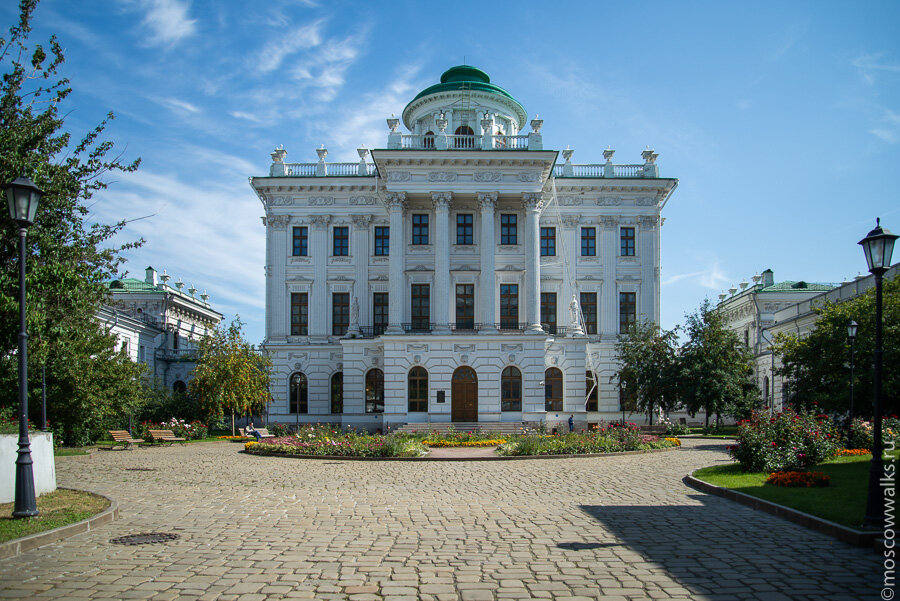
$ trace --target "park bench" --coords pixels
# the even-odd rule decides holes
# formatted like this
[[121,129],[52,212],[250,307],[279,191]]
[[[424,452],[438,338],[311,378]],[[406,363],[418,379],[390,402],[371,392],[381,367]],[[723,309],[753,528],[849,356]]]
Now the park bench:
[[[259,434],[260,439],[271,438],[275,438],[275,435],[268,432],[267,428],[257,428],[255,429]],[[245,428],[239,428],[238,430],[242,438],[250,438],[254,436],[246,432]]]
[[661,435],[665,434],[667,429],[665,425],[642,425],[638,427],[642,433],[646,434],[657,435]]
[[109,449],[110,451],[116,448],[121,444],[125,444],[119,448],[122,448],[128,450],[132,449],[135,444],[145,443],[143,439],[132,438],[131,434],[127,431],[116,431],[110,430],[109,433],[113,440]]
[[182,437],[176,437],[172,430],[151,430],[149,432],[153,444],[159,444],[179,442],[183,444],[186,439]]

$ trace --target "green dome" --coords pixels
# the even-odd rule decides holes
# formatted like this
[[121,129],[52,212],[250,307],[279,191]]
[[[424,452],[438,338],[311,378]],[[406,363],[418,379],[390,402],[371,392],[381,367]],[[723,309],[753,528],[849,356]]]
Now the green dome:
[[453,66],[443,73],[440,79],[441,83],[429,87],[419,93],[410,104],[425,96],[441,92],[456,90],[473,90],[497,94],[516,101],[505,89],[490,83],[489,75],[479,69],[466,65]]

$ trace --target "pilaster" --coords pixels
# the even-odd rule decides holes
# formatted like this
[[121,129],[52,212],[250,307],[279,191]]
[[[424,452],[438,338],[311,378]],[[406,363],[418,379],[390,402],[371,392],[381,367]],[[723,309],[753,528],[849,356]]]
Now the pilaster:
[[540,323],[540,265],[539,242],[539,219],[543,204],[542,193],[523,193],[522,202],[525,212],[526,221],[525,226],[525,263],[526,267],[525,300],[527,331],[535,333],[543,333]]
[[432,292],[435,309],[434,317],[436,333],[449,333],[450,313],[449,309],[450,289],[449,256],[450,252],[449,241],[449,212],[452,196],[451,192],[432,192],[432,197],[435,213],[435,273],[434,288]]
[[619,249],[619,218],[614,216],[604,216],[600,218],[602,247],[599,252],[603,267],[603,284],[599,300],[598,333],[605,339],[615,339],[618,335],[618,304],[616,278]]
[[389,252],[390,256],[389,267],[389,282],[390,286],[389,299],[389,314],[388,325],[385,334],[403,334],[402,324],[403,302],[408,295],[404,280],[405,258],[405,246],[403,222],[403,218],[407,205],[405,192],[389,192],[385,201],[390,220],[390,227]]
[[476,197],[481,213],[480,262],[481,271],[479,289],[479,303],[478,312],[480,316],[481,327],[480,334],[494,334],[498,332],[495,316],[496,285],[495,280],[495,216],[498,192],[478,192]]
[[328,245],[328,228],[331,221],[331,215],[314,215],[310,220],[312,225],[311,238],[311,252],[314,269],[314,278],[311,297],[309,303],[309,333],[311,340],[317,337],[319,342],[326,341],[328,332],[327,327],[328,322],[327,281]]
[[271,324],[271,336],[275,339],[285,339],[287,335],[287,293],[284,283],[286,279],[287,245],[287,230],[291,219],[289,215],[274,215],[267,218],[272,231],[272,240],[271,275],[274,282],[279,283],[274,287]]

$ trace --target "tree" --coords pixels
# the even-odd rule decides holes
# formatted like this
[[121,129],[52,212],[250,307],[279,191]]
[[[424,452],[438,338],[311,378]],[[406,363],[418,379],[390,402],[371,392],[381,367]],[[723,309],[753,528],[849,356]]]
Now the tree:
[[190,384],[190,392],[198,401],[201,412],[209,419],[221,419],[225,413],[231,414],[233,431],[235,414],[243,415],[261,412],[268,400],[269,372],[271,361],[268,356],[255,350],[243,337],[240,317],[236,317],[227,328],[220,326],[209,335],[200,341],[197,364],[192,373],[193,379]]
[[716,414],[718,424],[721,413],[743,418],[754,407],[762,403],[758,390],[750,379],[754,364],[753,356],[740,340],[737,334],[726,327],[724,317],[711,309],[707,298],[696,312],[686,315],[686,332],[688,340],[682,349],[680,360],[680,388],[682,400],[692,414],[705,409],[707,427],[710,414]]
[[[872,288],[864,294],[841,303],[827,303],[815,309],[819,317],[814,330],[803,337],[791,334],[782,334],[777,337],[774,345],[783,365],[776,372],[784,378],[785,399],[789,398],[798,408],[808,408],[816,402],[821,412],[845,412],[849,410],[849,371],[850,349],[846,326],[852,321],[859,323],[855,347],[854,392],[854,415],[872,415],[873,386],[871,365],[874,352],[875,320],[875,292]],[[883,397],[885,415],[900,412],[900,315],[900,279],[896,278],[884,280],[883,291]]]
[[627,333],[619,336],[616,348],[621,367],[616,374],[621,386],[628,391],[638,409],[648,414],[652,426],[654,410],[667,411],[675,408],[678,400],[677,383],[678,385],[677,330],[666,331],[649,321],[632,323]]
[[[54,35],[45,46],[29,44],[30,23],[38,0],[21,0],[19,21],[0,42],[0,62],[4,71],[0,88],[0,181],[5,183],[21,175],[31,178],[43,192],[34,227],[29,228],[27,240],[27,293],[31,406],[36,409],[35,396],[39,391],[40,366],[45,364],[49,389],[48,408],[51,420],[63,423],[67,444],[78,444],[98,435],[105,425],[100,422],[127,413],[130,404],[138,402],[139,389],[131,385],[136,367],[114,351],[115,341],[95,322],[95,315],[107,292],[102,282],[115,276],[122,261],[120,251],[140,245],[140,241],[117,246],[110,242],[126,223],[87,225],[88,203],[94,193],[107,187],[104,177],[113,172],[135,171],[140,160],[125,164],[120,155],[109,159],[113,142],[99,140],[112,114],[78,140],[65,131],[59,109],[71,91],[68,80],[57,75],[64,60],[62,48]],[[17,403],[15,382],[18,326],[18,264],[17,237],[9,234],[15,229],[6,211],[0,212],[0,320],[0,406]]]

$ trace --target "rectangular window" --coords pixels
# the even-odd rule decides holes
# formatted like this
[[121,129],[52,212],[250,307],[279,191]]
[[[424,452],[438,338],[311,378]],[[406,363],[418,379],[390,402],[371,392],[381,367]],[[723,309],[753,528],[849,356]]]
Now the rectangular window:
[[596,229],[592,227],[585,227],[581,229],[581,256],[596,256]]
[[349,324],[349,293],[333,293],[332,334],[336,336],[342,336],[346,334]]
[[459,330],[474,330],[474,284],[458,284],[456,287],[456,324],[455,328]]
[[636,292],[620,292],[619,297],[619,320],[620,324],[619,329],[619,333],[625,333],[630,325],[636,321]]
[[430,286],[426,284],[413,284],[411,287],[411,316],[412,318],[411,329],[425,331],[430,330]]
[[388,325],[389,309],[389,297],[388,293],[373,293],[373,334],[376,336],[383,334]]
[[376,226],[374,229],[375,242],[374,251],[375,256],[389,256],[389,227],[383,226]]
[[517,245],[517,215],[513,214],[501,214],[501,245]]
[[620,256],[635,256],[635,228],[631,227],[622,227],[620,231]]
[[597,314],[597,294],[594,292],[586,293],[580,293],[581,310],[584,318],[586,334],[592,335],[596,335],[598,331]]
[[500,289],[500,329],[519,329],[518,299],[518,285],[512,284],[501,284]]
[[473,245],[473,214],[457,214],[457,245]]
[[557,306],[556,293],[550,292],[541,292],[541,298],[540,313],[541,323],[546,332],[550,334],[557,334]]
[[555,227],[540,227],[540,256],[556,256],[555,247]]
[[308,335],[308,293],[291,293],[291,336],[304,336]]
[[349,256],[349,227],[333,227],[333,256]]
[[292,244],[292,256],[308,256],[308,228],[304,226],[305,227],[293,227]]
[[412,217],[412,245],[425,245],[429,244],[428,227],[428,214],[414,214]]

